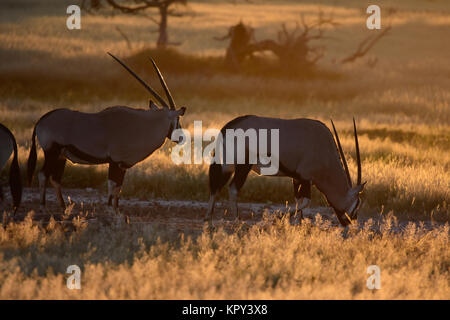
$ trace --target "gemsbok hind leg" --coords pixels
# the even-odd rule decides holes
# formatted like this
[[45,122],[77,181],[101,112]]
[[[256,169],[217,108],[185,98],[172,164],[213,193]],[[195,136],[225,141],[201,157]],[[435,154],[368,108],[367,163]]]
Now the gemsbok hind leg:
[[222,165],[214,163],[209,166],[209,177],[210,197],[207,211],[204,220],[209,222],[211,225],[216,199],[222,188],[226,185],[232,174],[232,171],[222,171]]
[[61,182],[66,162],[66,158],[60,158],[56,160],[55,165],[50,175],[49,180],[52,185],[54,189],[60,206],[63,210],[66,208],[64,199],[63,198],[61,188]]
[[295,214],[297,214],[300,210],[300,218],[303,219],[303,209],[306,208],[309,204],[311,200],[311,181],[301,179],[297,179],[293,178],[294,198],[295,196],[296,203],[296,207]]
[[113,206],[114,210],[118,214],[119,212],[118,206],[119,204],[119,197],[124,178],[126,170],[122,168],[116,163],[110,163],[109,167],[108,176],[108,206]]
[[245,182],[248,175],[252,167],[252,164],[241,164],[236,166],[235,172],[232,180],[229,186],[229,197],[232,213],[239,221],[241,219],[239,214],[237,200],[239,192]]
[[46,190],[50,176],[55,173],[54,172],[58,162],[59,152],[56,147],[52,147],[48,150],[44,150],[44,164],[42,168],[38,174],[39,185],[40,195],[40,203],[41,211],[45,211],[46,199]]
[[46,188],[48,183],[48,179],[45,174],[44,171],[41,170],[38,174],[39,189],[40,197],[40,209],[41,211],[45,211],[46,199]]

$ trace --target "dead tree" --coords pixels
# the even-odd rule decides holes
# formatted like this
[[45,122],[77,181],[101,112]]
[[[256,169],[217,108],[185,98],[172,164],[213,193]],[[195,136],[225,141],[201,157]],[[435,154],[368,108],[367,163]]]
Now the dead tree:
[[319,17],[313,24],[307,24],[302,16],[301,25],[297,22],[294,28],[290,30],[286,27],[286,24],[282,24],[277,36],[277,41],[271,40],[271,39],[260,41],[252,45],[252,51],[261,51],[268,50],[274,53],[278,58],[282,67],[291,67],[293,66],[308,69],[312,68],[324,55],[324,47],[316,45],[316,46],[311,45],[311,41],[316,40],[324,39],[324,31],[322,27],[327,24],[335,24],[331,18],[325,19],[321,14]]
[[254,30],[241,22],[234,26],[230,27],[227,35],[215,39],[220,40],[231,39],[227,49],[226,58],[227,64],[237,67],[248,57],[252,55],[256,52],[269,51],[273,53],[279,60],[281,66],[287,68],[297,67],[309,69],[315,65],[319,59],[323,57],[324,49],[322,46],[312,46],[310,41],[324,39],[324,31],[323,27],[328,24],[333,26],[336,25],[332,17],[327,18],[321,12],[313,23],[308,24],[302,16],[301,25],[297,22],[294,29],[290,30],[287,28],[286,24],[282,24],[276,40],[269,39],[258,41],[254,39]]
[[214,38],[221,41],[230,39],[230,43],[226,51],[225,59],[225,63],[228,67],[233,68],[239,67],[246,58],[246,57],[252,53],[250,49],[251,47],[251,42],[254,38],[254,30],[250,27],[246,25],[241,21],[236,25],[230,27],[227,34],[221,37]]
[[[179,17],[185,15],[177,9],[177,5],[186,5],[187,0],[83,0],[81,7],[89,12],[99,11],[104,8],[108,8],[113,10],[113,12],[122,12],[120,13],[135,15],[140,14],[144,15],[157,25],[159,34],[157,42],[157,48],[165,48],[169,44],[169,38],[167,30],[168,24],[168,16]],[[150,9],[157,9],[159,12],[159,20],[155,19],[151,16],[145,14],[145,12]]]

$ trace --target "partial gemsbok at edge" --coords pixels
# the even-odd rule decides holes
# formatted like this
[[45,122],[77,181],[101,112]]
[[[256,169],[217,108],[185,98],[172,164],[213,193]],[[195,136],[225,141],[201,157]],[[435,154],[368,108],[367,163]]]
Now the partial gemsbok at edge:
[[[14,153],[10,168],[9,177],[9,184],[12,197],[13,201],[13,209],[15,214],[20,204],[22,193],[22,186],[20,170],[18,162],[18,153],[16,141],[14,136],[10,130],[6,127],[0,123],[0,172],[4,167],[9,159],[12,153]],[[0,201],[4,200],[2,190],[0,185]]]
[[126,171],[137,163],[145,159],[164,144],[166,138],[171,139],[173,130],[181,128],[179,120],[180,116],[184,115],[186,108],[177,109],[169,89],[155,62],[151,61],[167,97],[169,104],[149,85],[140,78],[127,66],[112,54],[107,53],[119,63],[151,93],[162,106],[162,109],[150,101],[148,109],[137,109],[124,106],[116,106],[107,108],[97,113],[86,113],[65,109],[57,109],[49,112],[40,118],[33,129],[32,144],[28,160],[28,182],[31,183],[37,161],[36,144],[36,137],[44,152],[45,160],[39,175],[40,198],[41,206],[45,206],[45,198],[47,182],[51,183],[55,189],[59,203],[63,209],[65,205],[61,192],[61,180],[67,158],[73,163],[84,164],[109,164],[108,179],[108,205],[113,207],[117,213],[119,195]]
[[[355,120],[353,119],[358,176],[356,186],[353,187],[347,163],[334,124],[331,120],[336,139],[337,147],[331,132],[326,125],[319,121],[304,118],[290,120],[286,119],[270,118],[249,115],[236,118],[224,126],[221,131],[223,135],[227,129],[241,130],[245,132],[249,129],[264,130],[279,129],[279,168],[277,176],[285,176],[293,178],[293,185],[297,208],[300,212],[309,205],[311,197],[311,184],[315,185],[325,196],[328,202],[333,208],[340,223],[345,226],[357,218],[357,212],[361,202],[360,194],[363,190],[365,183],[361,184],[361,165],[359,147]],[[216,198],[220,191],[227,183],[231,176],[234,175],[229,186],[229,196],[233,213],[239,218],[237,203],[238,193],[251,170],[259,173],[262,165],[249,163],[248,158],[249,149],[247,144],[245,145],[246,159],[243,164],[211,163],[209,170],[209,180],[210,194],[209,207],[204,219],[211,224]],[[223,149],[223,155],[227,152]]]

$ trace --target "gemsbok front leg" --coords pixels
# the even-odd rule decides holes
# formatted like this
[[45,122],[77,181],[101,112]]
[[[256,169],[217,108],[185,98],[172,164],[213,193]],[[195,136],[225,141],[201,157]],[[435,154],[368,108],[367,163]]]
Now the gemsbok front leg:
[[299,212],[300,212],[300,219],[303,219],[303,209],[307,207],[310,203],[311,199],[311,181],[300,179],[293,178],[294,197],[295,197],[296,204],[295,215]]
[[108,206],[113,206],[115,212],[119,215],[119,197],[124,178],[126,169],[122,168],[119,164],[113,162],[109,164],[108,179]]

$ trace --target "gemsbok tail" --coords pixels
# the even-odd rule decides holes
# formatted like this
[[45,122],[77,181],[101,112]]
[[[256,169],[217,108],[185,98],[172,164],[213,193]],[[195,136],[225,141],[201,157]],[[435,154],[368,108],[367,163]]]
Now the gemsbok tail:
[[37,161],[36,140],[36,125],[33,130],[32,139],[32,143],[29,154],[27,164],[27,180],[29,185],[31,185]]
[[22,196],[22,183],[20,170],[18,160],[18,151],[16,141],[13,135],[11,135],[13,146],[14,156],[10,168],[9,178],[9,182],[12,198],[13,199],[14,213],[20,205]]

